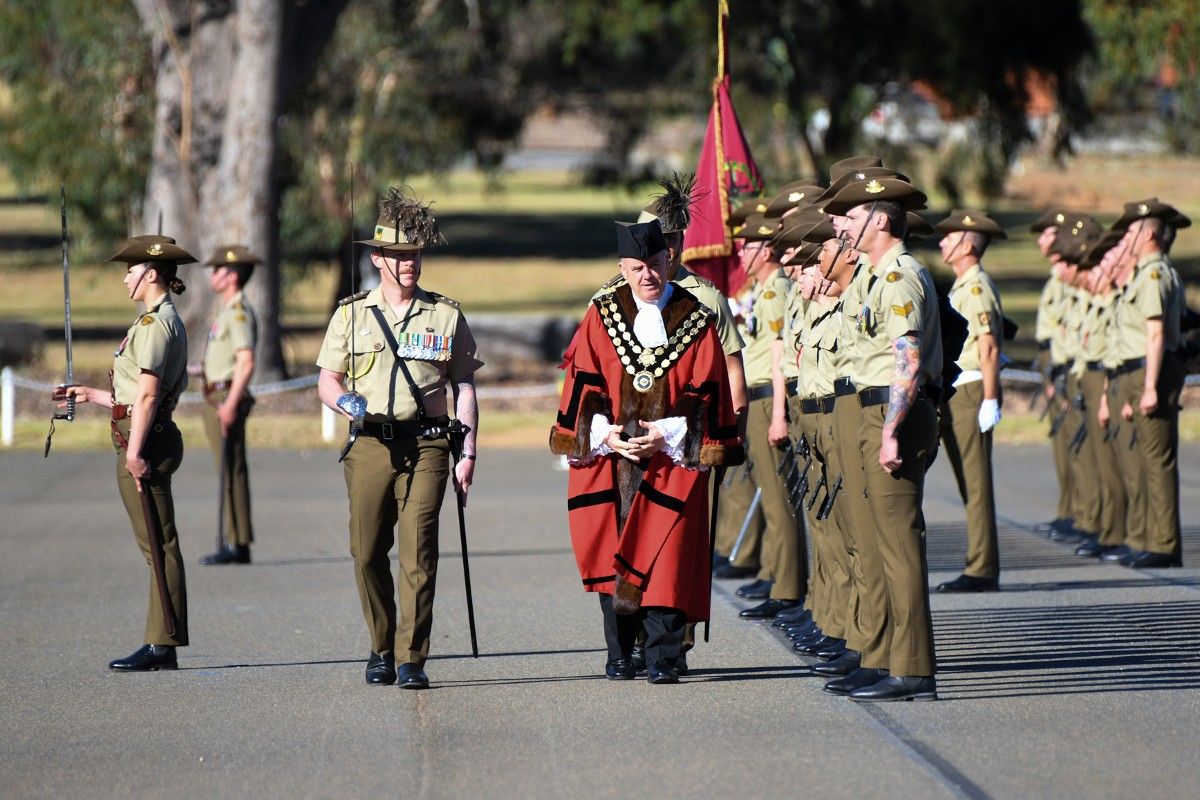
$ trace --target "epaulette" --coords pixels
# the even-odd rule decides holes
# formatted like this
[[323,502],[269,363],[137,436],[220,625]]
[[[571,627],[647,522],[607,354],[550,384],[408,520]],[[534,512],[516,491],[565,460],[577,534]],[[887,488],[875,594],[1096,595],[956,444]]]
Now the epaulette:
[[693,272],[692,276],[699,285],[708,289],[719,291],[714,283],[707,279]]
[[365,298],[371,292],[368,290],[364,290],[350,296],[343,298],[338,301],[338,306],[344,306]]
[[460,310],[460,303],[436,292],[429,291],[428,294],[435,302],[440,302],[448,305],[457,310]]

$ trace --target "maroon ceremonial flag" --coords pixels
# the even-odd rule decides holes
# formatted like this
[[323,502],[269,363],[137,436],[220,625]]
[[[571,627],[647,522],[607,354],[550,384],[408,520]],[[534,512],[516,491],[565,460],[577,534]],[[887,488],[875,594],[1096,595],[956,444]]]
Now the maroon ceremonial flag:
[[736,293],[747,277],[741,268],[727,222],[731,208],[746,198],[759,195],[763,187],[761,176],[751,154],[730,96],[730,77],[725,56],[729,13],[726,1],[720,0],[718,19],[718,73],[712,87],[713,100],[704,141],[697,165],[690,225],[685,232],[682,258],[690,270],[712,281],[726,295]]

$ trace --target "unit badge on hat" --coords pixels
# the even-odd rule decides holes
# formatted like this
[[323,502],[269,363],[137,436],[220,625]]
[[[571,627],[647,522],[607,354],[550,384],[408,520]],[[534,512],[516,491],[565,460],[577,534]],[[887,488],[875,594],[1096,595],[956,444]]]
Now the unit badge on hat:
[[238,258],[233,250],[227,250],[225,254],[226,259],[231,262],[235,261]]
[[788,201],[793,203],[798,202],[805,198],[805,193],[801,192],[791,192],[788,197]]
[[1065,216],[1061,213],[1057,213],[1055,217],[1056,222],[1060,224],[1065,222]]
[[970,215],[964,215],[962,220],[962,224],[968,227],[973,227],[976,223]]
[[758,203],[755,208],[758,213],[764,213],[767,209],[767,205],[762,203]]
[[885,187],[877,180],[873,179],[863,188],[867,193],[872,194],[883,192]]
[[1149,213],[1149,209],[1148,204],[1142,203],[1138,205],[1137,209],[1139,216],[1144,216]]
[[146,249],[146,254],[153,256],[158,256],[162,254],[163,249],[160,243],[155,243]]

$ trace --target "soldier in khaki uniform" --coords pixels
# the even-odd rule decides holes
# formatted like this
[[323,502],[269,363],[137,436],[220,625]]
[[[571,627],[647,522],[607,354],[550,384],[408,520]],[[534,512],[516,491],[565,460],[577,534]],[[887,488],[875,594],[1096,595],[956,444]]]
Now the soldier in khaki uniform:
[[121,671],[153,671],[177,668],[176,647],[189,645],[185,575],[174,514],[171,480],[183,457],[183,442],[171,414],[187,383],[187,340],[185,327],[169,295],[185,291],[177,275],[178,264],[194,263],[195,259],[166,236],[140,236],[125,242],[109,260],[128,264],[124,283],[130,299],[145,306],[116,351],[109,390],[73,385],[54,395],[59,401],[73,396],[78,404],[88,402],[111,409],[112,438],[116,452],[117,485],[142,555],[150,569],[149,603],[144,634],[145,645],[127,657],[109,662],[110,669]]
[[1143,542],[1134,542],[1120,563],[1137,568],[1182,566],[1178,489],[1178,424],[1179,402],[1185,371],[1175,352],[1179,348],[1183,298],[1182,285],[1167,256],[1177,230],[1190,225],[1190,220],[1171,206],[1154,198],[1126,203],[1123,215],[1113,227],[1126,229],[1122,244],[1137,262],[1116,309],[1117,354],[1122,364],[1110,373],[1118,385],[1115,392],[1121,418],[1136,431],[1136,452],[1145,483],[1146,534]]
[[1082,543],[1075,552],[1080,557],[1102,557],[1117,550],[1124,543],[1127,512],[1126,495],[1107,418],[1106,388],[1107,358],[1114,348],[1113,325],[1117,295],[1113,281],[1113,266],[1119,253],[1116,247],[1123,235],[1123,231],[1109,231],[1091,242],[1081,261],[1081,267],[1087,271],[1087,287],[1090,297],[1085,314],[1079,360],[1082,368],[1079,384],[1086,411],[1086,438],[1083,443],[1084,457],[1095,465],[1100,495],[1100,511],[1097,540]]
[[763,565],[768,574],[755,585],[743,587],[739,594],[747,599],[763,599],[761,604],[742,610],[741,617],[749,619],[770,619],[781,611],[798,606],[803,597],[807,580],[806,558],[801,530],[793,516],[784,477],[779,474],[781,446],[788,441],[787,390],[781,367],[786,299],[792,285],[780,265],[774,259],[767,242],[778,231],[774,221],[752,219],[738,236],[744,240],[742,251],[753,286],[750,312],[746,322],[747,345],[743,351],[748,389],[747,440],[752,464],[751,477],[756,489],[760,490],[764,529],[762,541]]
[[[803,269],[799,282],[803,308],[790,336],[797,338],[798,379],[796,396],[791,399],[790,410],[797,416],[797,438],[803,437],[813,457],[808,482],[811,493],[804,505],[808,525],[813,537],[813,566],[809,595],[810,619],[797,615],[792,623],[784,626],[799,651],[818,642],[844,642],[859,612],[859,585],[855,580],[854,560],[849,541],[837,525],[837,517],[824,517],[821,512],[829,498],[829,489],[841,473],[833,438],[834,381],[838,377],[836,356],[841,310],[839,299],[858,261],[858,253],[839,240],[827,216],[802,211],[792,235],[818,249],[816,263]],[[858,652],[850,651],[813,668],[818,674],[843,675],[858,667]]]
[[[1038,234],[1037,244],[1041,252],[1051,263],[1051,270],[1040,296],[1036,318],[1035,337],[1047,384],[1046,391],[1051,414],[1057,414],[1054,404],[1056,381],[1065,380],[1065,368],[1061,355],[1053,346],[1059,323],[1059,318],[1067,287],[1061,279],[1057,256],[1050,252],[1059,228],[1066,223],[1067,213],[1056,209],[1045,212],[1031,224],[1030,230]],[[1052,450],[1059,489],[1059,496],[1056,517],[1048,524],[1051,531],[1068,532],[1072,530],[1071,487],[1065,443],[1060,448],[1058,439],[1054,437]]]
[[846,694],[855,701],[936,700],[934,649],[928,597],[922,506],[925,472],[937,448],[936,413],[942,356],[938,298],[927,270],[906,251],[907,212],[924,207],[925,196],[903,179],[884,177],[852,181],[823,206],[826,213],[842,218],[841,227],[866,259],[869,275],[852,305],[843,300],[843,315],[854,319],[854,345],[848,354],[848,375],[834,383],[840,402],[854,392],[860,409],[857,434],[848,446],[838,445],[845,475],[860,466],[865,479],[865,504],[853,504],[854,539],[872,612],[883,617],[873,620],[860,668],[826,685],[828,691]]
[[[429,681],[423,669],[429,649],[438,554],[438,520],[449,468],[447,385],[455,394],[455,418],[469,427],[454,476],[464,496],[472,483],[478,415],[473,375],[480,366],[472,333],[456,302],[419,287],[423,249],[444,242],[430,209],[395,189],[387,191],[373,238],[359,243],[372,248],[371,262],[381,272],[381,286],[343,300],[330,321],[318,359],[320,399],[350,418],[344,407],[355,400],[343,396],[347,382],[366,401],[362,432],[345,457],[344,468],[350,511],[350,546],[363,611],[372,642],[365,677],[368,684],[383,685],[399,681],[402,688],[425,689]],[[399,620],[389,557],[399,524]]]
[[254,539],[245,437],[247,419],[255,402],[248,389],[255,367],[257,325],[255,312],[243,295],[243,289],[260,260],[243,245],[218,246],[206,264],[211,267],[210,285],[221,301],[221,306],[209,332],[203,363],[204,422],[206,435],[213,451],[219,478],[224,480],[223,521],[225,537],[215,552],[201,558],[202,565],[243,564],[251,562],[250,545]]
[[954,384],[956,391],[942,407],[941,437],[963,493],[966,508],[968,549],[965,569],[960,577],[937,586],[937,592],[974,592],[997,590],[1000,565],[992,474],[992,430],[1001,418],[1000,367],[1003,315],[998,290],[980,262],[992,238],[1007,238],[1003,229],[993,220],[975,210],[955,210],[934,229],[945,234],[939,244],[943,260],[957,276],[949,292],[949,303],[966,320],[968,332],[957,364],[961,371]]

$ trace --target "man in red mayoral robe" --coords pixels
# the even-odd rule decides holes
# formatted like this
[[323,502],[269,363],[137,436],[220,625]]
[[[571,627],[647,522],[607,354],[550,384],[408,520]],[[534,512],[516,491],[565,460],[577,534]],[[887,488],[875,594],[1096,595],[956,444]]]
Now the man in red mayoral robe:
[[668,251],[658,220],[642,223],[617,223],[619,265],[626,284],[594,298],[565,357],[566,376],[557,422],[551,433],[551,451],[569,458],[568,503],[570,533],[584,590],[599,593],[608,650],[606,676],[615,680],[635,678],[631,653],[639,628],[645,628],[647,676],[650,683],[678,683],[675,665],[681,654],[685,624],[708,619],[710,606],[709,469],[743,461],[722,348],[715,330],[715,314],[684,289],[667,281]]

